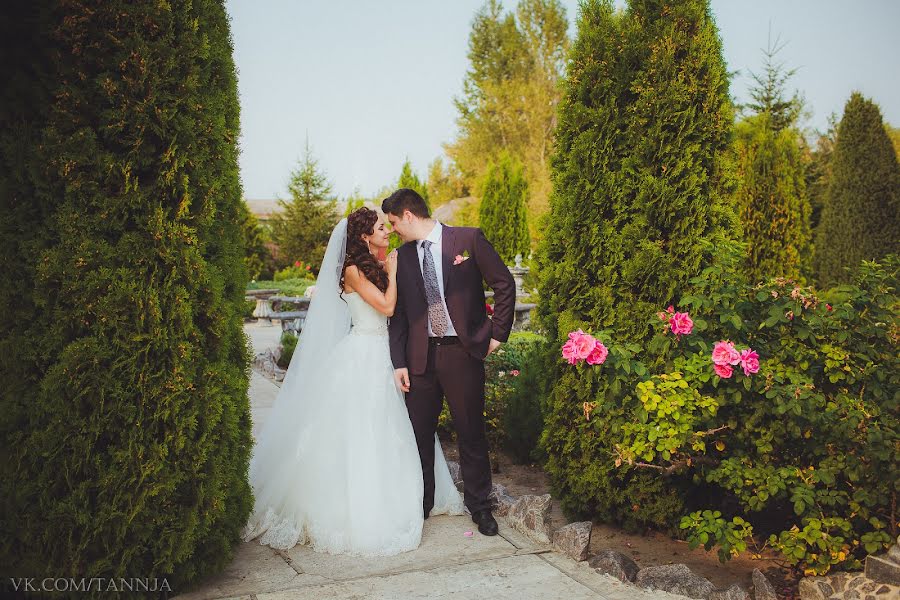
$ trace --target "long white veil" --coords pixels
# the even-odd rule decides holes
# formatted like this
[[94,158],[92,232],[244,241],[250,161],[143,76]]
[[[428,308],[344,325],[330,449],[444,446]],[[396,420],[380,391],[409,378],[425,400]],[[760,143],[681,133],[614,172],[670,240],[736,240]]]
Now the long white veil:
[[272,409],[267,417],[253,448],[249,474],[251,483],[268,480],[266,471],[283,462],[285,457],[286,445],[291,440],[296,440],[297,424],[306,421],[316,400],[310,385],[324,370],[325,363],[338,342],[349,333],[351,322],[349,307],[341,297],[339,284],[345,259],[347,219],[343,218],[336,226],[331,235],[316,283],[315,292],[311,300],[297,346]]

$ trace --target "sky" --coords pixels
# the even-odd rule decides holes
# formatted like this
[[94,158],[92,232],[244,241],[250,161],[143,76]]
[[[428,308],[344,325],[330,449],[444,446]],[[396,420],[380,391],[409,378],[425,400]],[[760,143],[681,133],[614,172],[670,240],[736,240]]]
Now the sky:
[[[345,197],[356,192],[368,197],[396,181],[406,158],[424,180],[428,164],[443,153],[442,145],[456,135],[454,97],[460,95],[467,66],[467,47],[471,21],[484,0],[225,0],[231,23],[241,106],[240,169],[246,199],[287,198],[287,178],[302,156],[307,142],[338,196]],[[887,122],[900,126],[900,74],[896,60],[900,57],[900,0],[711,0],[712,10],[718,25],[729,70],[735,72],[730,91],[738,102],[746,101],[751,71],[760,72],[770,30],[786,44],[777,57],[796,73],[790,84],[804,95],[809,116],[803,125],[811,130],[825,130],[830,113],[840,115],[851,91],[858,90],[878,103]],[[571,37],[576,34],[577,0],[561,0],[569,16]],[[515,2],[507,0],[503,6],[514,9]]]

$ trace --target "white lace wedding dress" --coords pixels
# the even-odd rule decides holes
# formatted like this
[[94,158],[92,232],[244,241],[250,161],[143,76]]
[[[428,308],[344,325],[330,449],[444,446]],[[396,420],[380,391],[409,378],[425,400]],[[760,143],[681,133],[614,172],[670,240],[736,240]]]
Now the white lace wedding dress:
[[[319,552],[385,556],[415,549],[420,543],[423,525],[423,480],[417,447],[402,395],[394,383],[388,343],[387,319],[355,293],[344,294],[353,327],[335,346],[299,386],[283,386],[275,404],[294,401],[283,393],[293,388],[295,394],[306,394],[302,409],[290,413],[274,410],[271,416],[296,422],[266,424],[254,449],[249,476],[255,495],[255,508],[242,536],[247,541],[259,537],[259,543],[283,550],[304,542]],[[436,436],[435,468],[436,486],[434,513],[464,514],[465,508],[451,477]],[[299,347],[292,360],[303,359]]]

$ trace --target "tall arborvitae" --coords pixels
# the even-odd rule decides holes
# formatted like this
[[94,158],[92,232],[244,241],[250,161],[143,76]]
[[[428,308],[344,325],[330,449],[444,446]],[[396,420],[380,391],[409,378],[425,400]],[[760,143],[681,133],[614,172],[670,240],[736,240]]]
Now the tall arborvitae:
[[521,161],[514,158],[506,151],[502,151],[496,162],[490,162],[482,184],[482,195],[479,211],[479,225],[506,263],[511,264],[518,253],[527,258],[530,252],[530,242],[526,211],[528,186]]
[[878,106],[858,93],[853,93],[846,105],[837,133],[837,139],[831,162],[831,175],[819,226],[816,233],[816,270],[820,286],[847,282],[863,260],[874,260],[891,253],[900,252],[900,169],[894,148],[884,126]]
[[765,51],[764,74],[754,76],[755,84],[750,93],[753,100],[748,106],[753,112],[738,123],[734,144],[738,182],[736,198],[744,240],[747,244],[746,273],[751,280],[757,281],[776,276],[805,280],[811,273],[810,205],[806,191],[802,134],[796,125],[803,105],[797,93],[788,98],[786,91],[787,84],[794,71],[786,68],[775,59],[782,46],[771,42]]
[[[734,116],[728,93],[728,77],[716,28],[705,0],[670,2],[635,0],[624,14],[616,14],[611,0],[593,0],[583,3],[561,103],[553,168],[554,192],[540,257],[540,320],[548,334],[546,421],[542,441],[553,486],[568,511],[611,519],[669,526],[682,507],[675,477],[667,480],[644,473],[623,474],[613,463],[615,436],[624,419],[623,390],[610,391],[591,370],[574,370],[561,362],[558,349],[570,330],[610,331],[605,341],[621,346],[648,339],[654,314],[687,292],[690,279],[715,262],[716,245],[727,242],[733,234],[734,213],[725,204],[723,158]],[[590,423],[575,415],[583,401],[597,402]]]
[[[246,274],[241,236],[241,192],[237,165],[238,99],[227,14],[221,1],[157,3],[116,2],[55,4],[32,30],[36,37],[47,32],[49,67],[41,61],[42,54],[24,52],[15,70],[24,74],[49,71],[48,79],[35,79],[34,105],[16,105],[17,121],[26,132],[20,160],[3,155],[12,172],[4,174],[4,187],[13,188],[15,206],[29,206],[3,219],[4,246],[12,235],[24,242],[13,282],[4,271],[4,297],[11,282],[31,318],[2,322],[15,347],[4,343],[0,379],[26,379],[3,389],[4,443],[14,469],[3,478],[4,528],[2,559],[12,573],[102,577],[164,577],[175,590],[229,563],[252,504],[247,471],[252,440],[247,387],[249,355],[241,323]],[[40,93],[40,81],[46,81],[51,95]],[[4,148],[11,139],[4,127]]]

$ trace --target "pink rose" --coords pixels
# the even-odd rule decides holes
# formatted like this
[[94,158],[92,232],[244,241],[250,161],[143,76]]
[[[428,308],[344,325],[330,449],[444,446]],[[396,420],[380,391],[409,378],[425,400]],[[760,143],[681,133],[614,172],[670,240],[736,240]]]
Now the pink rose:
[[747,348],[741,352],[741,365],[746,376],[759,372],[759,357],[757,353],[751,349]]
[[608,355],[608,350],[606,346],[597,340],[594,348],[586,358],[586,362],[590,365],[595,365],[604,363]]
[[674,312],[674,307],[675,306],[671,305],[667,307],[666,311],[671,314],[675,313]]
[[577,350],[579,359],[585,359],[592,353],[598,341],[592,336],[588,334],[583,334],[574,340]]
[[735,365],[739,363],[741,359],[740,353],[736,350],[731,342],[725,341],[721,341],[716,343],[712,352],[712,359],[715,365]]
[[693,327],[693,322],[688,313],[686,312],[676,312],[669,320],[669,324],[672,331],[675,335],[690,334]]
[[719,364],[715,364],[714,369],[717,375],[721,378],[727,379],[731,377],[733,373],[733,367],[729,365],[725,364],[723,365]]
[[580,329],[577,330],[569,333],[567,337],[571,340],[574,340],[586,334]]
[[562,347],[562,356],[572,365],[576,364],[578,360],[578,353],[576,345],[574,339],[569,339]]
[[521,371],[513,369],[515,370],[511,370],[510,373],[513,377],[516,377],[520,375],[520,372]]

